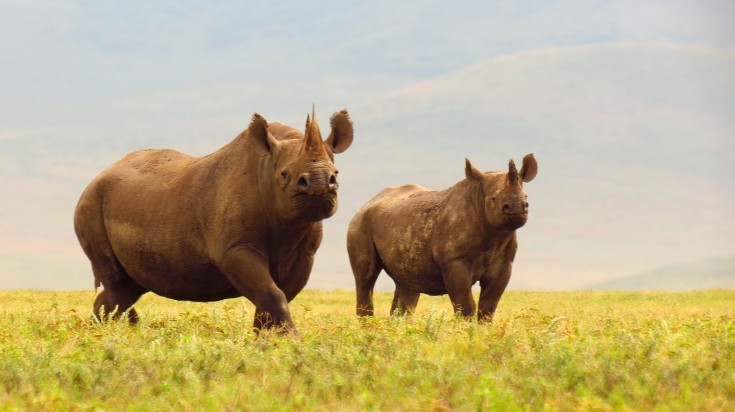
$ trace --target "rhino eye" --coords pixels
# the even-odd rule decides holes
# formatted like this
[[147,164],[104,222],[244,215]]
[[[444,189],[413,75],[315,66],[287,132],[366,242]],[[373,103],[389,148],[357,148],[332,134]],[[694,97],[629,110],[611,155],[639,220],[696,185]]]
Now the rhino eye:
[[288,176],[287,172],[284,170],[283,172],[282,170],[280,174],[283,179],[286,179]]

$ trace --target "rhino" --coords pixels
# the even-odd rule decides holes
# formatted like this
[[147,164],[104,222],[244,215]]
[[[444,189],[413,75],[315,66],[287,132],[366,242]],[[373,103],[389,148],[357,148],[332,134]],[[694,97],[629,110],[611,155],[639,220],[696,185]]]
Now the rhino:
[[[511,158],[507,172],[480,172],[465,158],[465,179],[445,190],[433,191],[414,184],[386,188],[370,200],[358,211],[349,224],[347,236],[347,250],[356,285],[357,316],[374,316],[373,289],[378,276],[382,269],[393,279],[396,287],[390,313],[400,315],[414,310],[422,293],[429,295],[449,295],[455,313],[469,319],[476,315],[480,322],[491,321],[499,301],[509,281],[518,245],[515,231],[527,223],[529,204],[522,185],[536,178],[538,167],[533,154],[527,154],[519,172]],[[481,287],[478,305],[474,301],[471,288],[478,281]]]
[[207,302],[243,296],[255,305],[254,331],[269,328],[295,332],[288,304],[304,287],[310,275],[316,251],[322,239],[322,220],[335,214],[338,204],[338,186],[334,155],[349,148],[353,140],[353,126],[346,109],[331,116],[331,131],[326,140],[322,139],[314,112],[306,121],[305,133],[286,125],[268,122],[258,113],[254,114],[247,128],[221,149],[204,157],[194,157],[171,149],[141,150],[130,153],[95,177],[81,195],[74,214],[74,228],[82,248],[91,262],[96,289],[103,285],[93,304],[95,316],[105,313],[116,319],[125,314],[131,323],[137,322],[138,316],[132,305],[146,292],[177,300]]

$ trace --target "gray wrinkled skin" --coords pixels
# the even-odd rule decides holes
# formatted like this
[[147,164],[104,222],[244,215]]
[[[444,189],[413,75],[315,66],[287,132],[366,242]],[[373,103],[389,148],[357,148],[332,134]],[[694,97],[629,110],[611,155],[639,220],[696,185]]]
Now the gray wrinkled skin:
[[[386,188],[364,205],[353,218],[348,229],[347,244],[350,261],[356,283],[357,301],[357,315],[371,317],[374,313],[372,294],[375,282],[382,269],[394,280],[396,287],[391,312],[401,314],[414,309],[421,293],[432,295],[448,294],[456,312],[467,318],[473,317],[477,313],[480,321],[490,321],[509,280],[517,247],[516,230],[526,223],[528,216],[528,201],[523,189],[523,182],[530,182],[537,175],[537,162],[531,153],[524,157],[521,170],[517,171],[514,162],[510,159],[508,172],[481,173],[466,160],[466,178],[447,190],[434,191],[415,185]],[[472,296],[471,288],[477,281],[482,287],[477,307]]]
[[94,302],[94,313],[117,311],[115,318],[125,312],[132,323],[138,319],[132,306],[143,293],[150,292],[176,300],[209,301],[244,296],[256,306],[254,328],[281,327],[285,330],[294,330],[288,303],[303,289],[311,272],[314,256],[322,237],[322,220],[333,215],[337,208],[337,171],[333,162],[333,154],[345,151],[353,141],[353,127],[344,109],[331,118],[332,133],[323,141],[315,118],[307,119],[305,133],[278,123],[268,124],[262,116],[255,114],[248,128],[228,144],[213,154],[199,158],[168,149],[135,151],[106,169],[91,182],[80,198],[74,216],[75,231],[82,247],[91,262],[96,286],[105,286]]

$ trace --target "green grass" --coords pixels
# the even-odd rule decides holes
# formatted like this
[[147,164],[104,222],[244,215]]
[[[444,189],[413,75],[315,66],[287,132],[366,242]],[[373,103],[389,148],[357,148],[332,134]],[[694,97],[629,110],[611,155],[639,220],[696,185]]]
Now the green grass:
[[90,321],[93,292],[0,292],[0,410],[325,410],[707,410],[735,410],[735,291],[714,291],[686,293],[536,292],[508,292],[502,299],[493,325],[482,325],[453,318],[447,297],[422,297],[416,314],[409,318],[388,318],[391,294],[376,293],[376,318],[361,322],[354,316],[354,293],[306,291],[290,304],[301,338],[269,334],[257,338],[250,329],[254,307],[243,298],[206,304],[173,301],[147,295],[136,305],[142,321],[135,327],[122,322],[101,324]]

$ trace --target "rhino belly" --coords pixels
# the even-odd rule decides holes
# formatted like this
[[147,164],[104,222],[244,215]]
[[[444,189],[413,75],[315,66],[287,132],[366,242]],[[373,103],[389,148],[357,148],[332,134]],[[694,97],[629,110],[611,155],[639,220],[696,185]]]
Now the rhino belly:
[[126,255],[120,258],[120,262],[127,273],[134,281],[147,290],[164,297],[180,300],[201,301],[214,301],[241,295],[231,284],[227,278],[212,264],[197,262],[186,259],[167,262],[159,256],[154,260],[148,260],[144,254],[132,257]]
[[214,301],[241,296],[224,275],[215,268],[205,268],[182,270],[173,270],[169,268],[159,268],[155,270],[146,269],[129,271],[130,277],[147,290],[161,296],[173,299],[203,302]]
[[439,267],[434,263],[428,250],[426,252],[414,250],[412,254],[400,249],[394,244],[382,248],[378,245],[376,245],[386,273],[393,279],[395,283],[408,288],[414,291],[431,295],[442,295],[447,293]]
[[383,207],[372,217],[372,230],[373,240],[385,270],[396,283],[417,292],[433,295],[445,294],[446,290],[442,277],[440,269],[434,260],[431,250],[435,224],[433,218],[409,213],[414,211],[405,203],[402,207]]
[[109,229],[110,242],[117,258],[128,276],[145,289],[162,296],[178,300],[211,301],[240,296],[228,280],[208,258],[202,251],[203,247],[197,247],[195,242],[184,240],[186,236],[161,233],[157,231],[147,230],[128,223],[124,225],[112,225]]
[[447,293],[441,274],[430,273],[416,274],[405,275],[407,274],[394,274],[390,269],[386,268],[386,273],[393,279],[396,284],[407,288],[413,291],[433,296],[443,295]]

